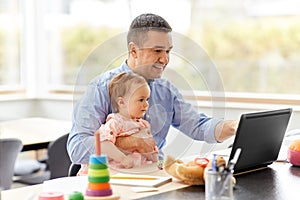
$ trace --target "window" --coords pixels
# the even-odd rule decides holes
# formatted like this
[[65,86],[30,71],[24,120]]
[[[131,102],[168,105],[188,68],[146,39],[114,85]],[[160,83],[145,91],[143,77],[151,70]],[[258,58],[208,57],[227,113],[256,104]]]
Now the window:
[[[198,34],[201,33],[201,37],[197,39],[204,47],[216,65],[224,82],[225,91],[232,92],[269,93],[294,94],[299,94],[299,88],[300,80],[297,78],[300,73],[300,60],[299,56],[300,50],[300,29],[298,25],[300,21],[300,11],[296,9],[300,4],[296,1],[234,1],[235,6],[231,6],[227,1],[215,1],[215,4],[202,2],[197,4],[201,15],[192,17],[199,20],[194,21],[193,27],[201,24],[201,29]],[[197,35],[196,31],[191,34]]]
[[21,27],[20,8],[19,1],[15,0],[2,0],[0,3],[0,89],[6,89],[6,90],[14,88],[21,85],[20,50],[20,41]]
[[[99,45],[115,35],[124,31],[124,25],[129,23],[130,20],[128,14],[127,1],[123,1],[77,0],[72,0],[66,1],[56,0],[54,1],[45,1],[44,7],[43,36],[46,48],[45,53],[44,65],[46,65],[50,75],[49,79],[49,83],[52,87],[66,85],[74,85],[79,71],[85,60],[94,49]],[[91,75],[96,76],[98,73],[91,71]]]
[[[136,1],[82,1],[78,0],[61,3],[60,12],[49,10],[47,19],[51,21],[52,26],[47,30],[48,42],[51,46],[48,50],[49,59],[48,64],[53,73],[51,73],[51,84],[74,84],[74,76],[91,51],[100,44],[116,35],[126,31],[132,18],[141,13],[149,11],[157,13],[168,19],[174,30],[192,40],[208,54],[204,61],[199,61],[200,68],[204,68],[208,60],[212,61],[223,82],[225,92],[270,93],[297,94],[300,90],[294,85],[299,85],[300,63],[299,53],[300,49],[300,29],[298,25],[300,21],[300,12],[295,9],[287,9],[283,4],[287,5],[291,8],[296,8],[297,1],[263,1],[233,1],[229,4],[227,0],[203,1],[166,1],[162,2]],[[184,77],[187,82],[188,87],[182,85],[182,89],[207,90],[206,81],[206,74],[200,74],[183,55],[172,54],[171,61],[169,65],[170,69]],[[167,10],[161,8],[170,6],[171,3],[174,8]],[[157,2],[162,6],[154,6]]]
[[[178,40],[176,46],[185,50],[184,52],[176,51],[171,52],[171,61],[168,66],[168,70],[164,75],[182,90],[208,92],[213,88],[224,91],[235,98],[242,94],[247,94],[247,98],[252,97],[256,98],[263,94],[295,95],[286,98],[297,98],[299,94],[300,55],[300,17],[299,4],[297,0],[272,0],[262,1],[252,0],[242,1],[214,0],[208,1],[188,0],[148,0],[58,0],[22,1],[26,12],[20,12],[19,1],[8,1],[1,1],[0,20],[0,85],[19,85],[25,82],[26,88],[36,84],[35,90],[56,91],[67,88],[73,89],[74,84],[78,83],[78,73],[85,70],[83,66],[87,63],[87,59],[93,59],[93,66],[87,69],[87,76],[84,81],[86,85],[93,77],[102,72],[99,68],[104,66],[105,70],[119,65],[126,56],[126,39],[125,35],[130,23],[135,16],[145,12],[152,12],[163,16],[172,26],[176,37],[182,37],[192,45],[185,47],[186,43]],[[107,46],[100,56],[90,57],[102,45],[119,36],[124,36],[124,40]],[[109,62],[105,59],[111,57],[115,52],[119,53]],[[195,61],[190,60],[190,54],[199,60]],[[27,8],[33,6],[32,10]]]

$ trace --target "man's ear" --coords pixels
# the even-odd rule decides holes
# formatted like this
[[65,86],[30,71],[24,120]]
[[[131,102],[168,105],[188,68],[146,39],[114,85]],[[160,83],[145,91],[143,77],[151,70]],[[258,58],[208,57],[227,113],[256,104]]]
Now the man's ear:
[[130,42],[128,46],[129,48],[129,52],[132,57],[135,58],[137,57],[136,51],[137,47],[135,43],[131,42]]

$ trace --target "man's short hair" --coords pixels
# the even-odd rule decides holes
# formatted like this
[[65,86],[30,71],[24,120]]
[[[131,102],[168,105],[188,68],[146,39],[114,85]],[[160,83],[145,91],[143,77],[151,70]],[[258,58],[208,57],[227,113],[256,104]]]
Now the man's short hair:
[[171,32],[172,30],[171,26],[169,24],[165,19],[158,15],[150,13],[146,13],[138,16],[133,20],[130,26],[127,36],[127,43],[128,45],[131,41],[139,46],[141,46],[142,45],[146,38],[146,33],[151,30],[163,32]]

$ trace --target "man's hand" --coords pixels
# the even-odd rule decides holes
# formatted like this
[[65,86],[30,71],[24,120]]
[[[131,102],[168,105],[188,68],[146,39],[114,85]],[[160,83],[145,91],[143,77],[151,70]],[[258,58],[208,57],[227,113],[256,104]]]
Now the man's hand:
[[221,142],[236,134],[237,129],[239,121],[237,120],[226,120],[217,124],[216,128],[215,129],[215,137],[218,142]]
[[130,136],[127,136],[117,137],[115,145],[124,151],[131,152],[146,153],[153,152],[155,148],[156,144],[154,139],[152,138],[154,137],[139,137],[139,135],[138,134],[134,134]]

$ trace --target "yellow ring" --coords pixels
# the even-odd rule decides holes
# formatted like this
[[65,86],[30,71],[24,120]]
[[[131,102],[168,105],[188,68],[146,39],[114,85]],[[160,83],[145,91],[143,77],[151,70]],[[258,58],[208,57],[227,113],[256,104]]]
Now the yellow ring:
[[107,169],[96,169],[98,170],[92,169],[88,169],[88,176],[93,177],[100,177],[109,176],[109,170]]

